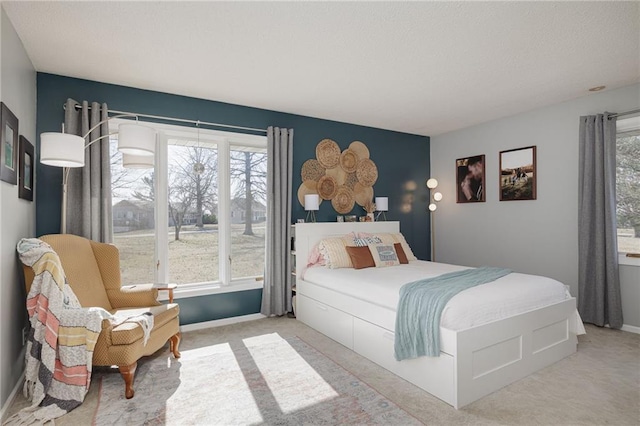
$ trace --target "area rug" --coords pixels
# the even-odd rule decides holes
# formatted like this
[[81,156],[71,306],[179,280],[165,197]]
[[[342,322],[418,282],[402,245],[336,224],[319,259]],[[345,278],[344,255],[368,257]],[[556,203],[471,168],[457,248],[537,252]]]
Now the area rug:
[[284,339],[275,333],[222,344],[184,351],[180,360],[173,359],[165,352],[154,358],[140,361],[135,380],[135,397],[129,400],[125,400],[123,381],[119,374],[107,374],[102,377],[98,407],[94,419],[94,425],[272,425],[354,424],[416,425],[421,423],[366,384],[299,338]]

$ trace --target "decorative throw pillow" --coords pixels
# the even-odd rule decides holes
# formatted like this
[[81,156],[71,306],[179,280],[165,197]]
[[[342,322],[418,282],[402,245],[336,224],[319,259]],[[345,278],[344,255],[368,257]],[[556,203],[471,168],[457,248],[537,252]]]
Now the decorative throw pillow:
[[395,250],[400,264],[408,264],[409,262],[405,253],[400,243],[394,243],[394,248]]
[[346,268],[353,268],[353,265],[349,256],[347,253],[344,239],[341,236],[336,238],[330,238],[324,239],[319,242],[319,250],[325,260],[325,266],[331,269]]
[[316,244],[309,253],[307,261],[307,269],[308,267],[317,266],[324,266],[325,264],[325,260],[319,248],[319,244]]
[[348,234],[343,235],[342,237],[344,241],[346,246],[354,246],[354,239],[359,237],[357,233],[352,231]]
[[361,269],[376,266],[369,247],[365,246],[360,247],[358,246],[346,246],[346,250],[348,254],[355,269]]
[[386,244],[390,244],[399,243],[401,244],[406,256],[409,261],[417,260],[411,249],[406,241],[404,237],[401,233],[379,233],[375,235],[381,239],[382,243]]
[[394,233],[396,234],[391,234],[395,241],[395,242],[400,243],[406,256],[408,260],[408,261],[412,261],[417,260],[416,256],[415,256],[402,233]]
[[376,267],[381,267],[399,265],[399,260],[395,250],[393,244],[372,244],[368,246],[368,247],[371,252]]
[[354,238],[353,239],[353,244],[358,247],[363,247],[367,246],[371,244],[379,244],[383,242],[380,238],[374,235],[375,236],[361,236]]

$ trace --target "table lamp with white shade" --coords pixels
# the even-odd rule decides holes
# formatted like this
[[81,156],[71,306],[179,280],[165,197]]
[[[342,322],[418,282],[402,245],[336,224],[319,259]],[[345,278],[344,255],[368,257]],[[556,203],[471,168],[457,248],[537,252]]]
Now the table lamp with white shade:
[[315,211],[319,210],[320,199],[318,194],[306,194],[304,197],[304,207],[307,212],[306,222],[310,222],[314,223],[316,220]]
[[376,221],[381,221],[380,217],[382,214],[382,220],[386,221],[386,211],[388,211],[388,197],[375,197],[375,202],[376,212],[377,210],[378,214],[376,217]]

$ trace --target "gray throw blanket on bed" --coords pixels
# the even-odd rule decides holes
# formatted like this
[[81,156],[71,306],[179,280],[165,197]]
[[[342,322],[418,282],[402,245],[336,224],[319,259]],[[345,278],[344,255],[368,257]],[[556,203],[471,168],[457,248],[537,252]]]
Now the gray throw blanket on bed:
[[451,298],[462,291],[472,287],[494,281],[512,272],[506,269],[489,267],[481,267],[448,273],[435,277],[421,280],[406,284],[401,287],[395,326],[395,357],[398,361],[425,356],[440,356],[440,324],[441,316],[445,306]]

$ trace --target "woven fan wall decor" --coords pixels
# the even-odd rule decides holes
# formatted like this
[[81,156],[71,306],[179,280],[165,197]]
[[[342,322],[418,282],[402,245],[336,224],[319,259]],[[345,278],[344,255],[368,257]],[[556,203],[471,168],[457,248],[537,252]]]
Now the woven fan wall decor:
[[362,141],[353,141],[346,150],[341,151],[339,146],[334,140],[326,138],[320,141],[316,147],[316,158],[304,162],[301,171],[302,183],[298,190],[298,199],[304,207],[304,194],[318,194],[322,200],[330,200],[333,207],[339,214],[348,214],[356,204],[363,206],[372,203],[374,194],[373,186],[377,180],[378,176],[377,166],[370,158],[370,151]]

